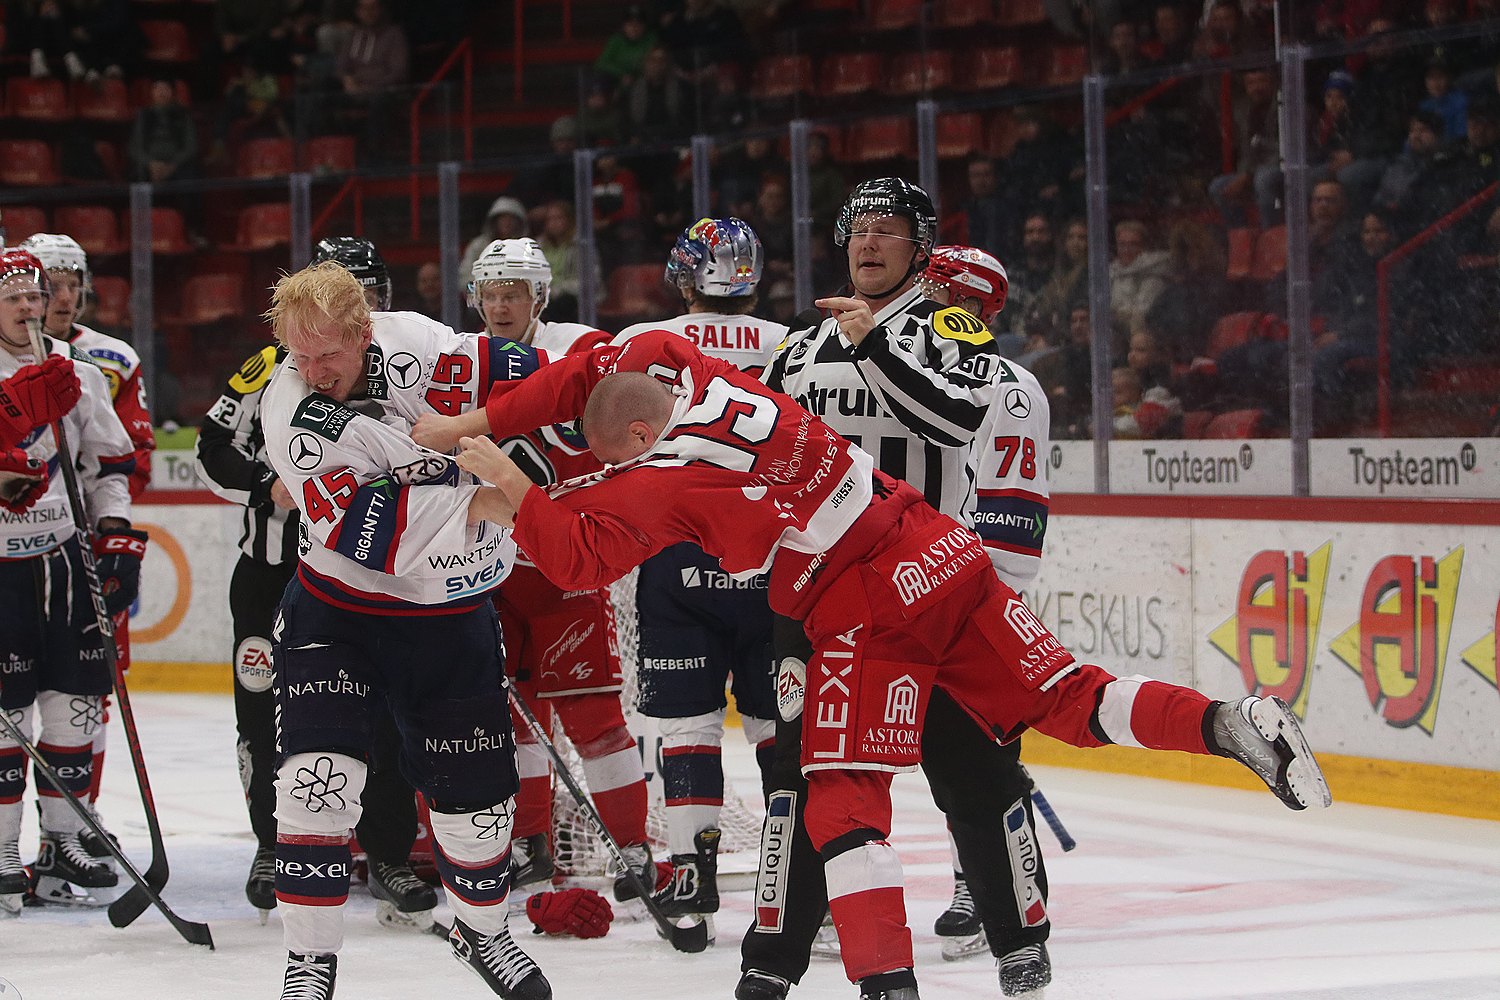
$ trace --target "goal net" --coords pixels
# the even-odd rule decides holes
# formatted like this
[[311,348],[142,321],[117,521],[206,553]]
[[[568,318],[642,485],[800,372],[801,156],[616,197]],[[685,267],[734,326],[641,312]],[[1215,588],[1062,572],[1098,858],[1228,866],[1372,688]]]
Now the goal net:
[[[660,740],[654,720],[636,712],[639,691],[637,682],[639,665],[638,620],[635,604],[636,570],[610,586],[611,603],[615,613],[617,642],[624,680],[622,698],[627,724],[642,750],[648,789],[647,833],[655,859],[666,860],[669,854],[665,807],[659,767]],[[612,867],[609,852],[561,780],[554,783],[553,835],[555,859],[560,872],[572,876],[606,876]],[[746,802],[726,783],[720,826],[722,833],[719,862],[721,890],[749,886],[748,880],[734,876],[756,872],[764,809],[759,801]],[[581,759],[554,718],[552,738],[576,782],[587,791]]]

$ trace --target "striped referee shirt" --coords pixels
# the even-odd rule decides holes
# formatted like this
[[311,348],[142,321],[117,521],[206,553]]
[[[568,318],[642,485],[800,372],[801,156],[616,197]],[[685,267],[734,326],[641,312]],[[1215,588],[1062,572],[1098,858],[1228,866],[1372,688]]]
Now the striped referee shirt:
[[793,331],[777,350],[765,374],[766,384],[790,395],[841,434],[873,455],[880,470],[911,483],[937,510],[966,522],[964,508],[974,488],[972,446],[994,394],[993,379],[1000,359],[992,335],[982,323],[963,310],[934,303],[913,287],[875,314],[876,327],[855,348],[831,317],[814,326]]
[[273,345],[250,357],[229,380],[225,390],[203,420],[199,433],[196,455],[199,474],[217,496],[244,507],[239,547],[246,556],[269,565],[295,563],[298,559],[299,511],[281,509],[271,500],[270,489],[277,477],[267,460],[260,416],[261,397],[277,363],[284,359],[284,349]]

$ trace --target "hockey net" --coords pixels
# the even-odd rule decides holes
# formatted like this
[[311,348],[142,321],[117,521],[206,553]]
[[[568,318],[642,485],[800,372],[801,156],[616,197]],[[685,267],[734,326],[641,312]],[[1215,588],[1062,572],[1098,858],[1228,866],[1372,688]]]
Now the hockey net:
[[[660,742],[654,721],[638,714],[638,618],[635,605],[636,570],[609,587],[615,615],[618,646],[624,680],[622,698],[627,724],[644,750],[647,775],[648,805],[647,832],[654,857],[662,861],[669,857],[666,815],[658,762]],[[561,781],[554,784],[553,831],[555,862],[561,874],[577,877],[607,876],[612,868],[612,858],[590,822]],[[764,811],[759,802],[747,803],[726,783],[720,826],[722,833],[720,852],[721,890],[749,886],[746,880],[731,877],[737,874],[756,872]],[[554,717],[552,737],[572,776],[586,792],[588,788],[579,756]]]

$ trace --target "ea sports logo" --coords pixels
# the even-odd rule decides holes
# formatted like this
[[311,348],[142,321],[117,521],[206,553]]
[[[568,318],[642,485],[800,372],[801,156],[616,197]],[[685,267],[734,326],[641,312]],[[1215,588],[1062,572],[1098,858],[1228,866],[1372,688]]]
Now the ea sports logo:
[[272,650],[270,641],[261,636],[251,636],[242,641],[236,650],[235,661],[235,677],[238,684],[248,692],[259,693],[270,689],[273,677]]

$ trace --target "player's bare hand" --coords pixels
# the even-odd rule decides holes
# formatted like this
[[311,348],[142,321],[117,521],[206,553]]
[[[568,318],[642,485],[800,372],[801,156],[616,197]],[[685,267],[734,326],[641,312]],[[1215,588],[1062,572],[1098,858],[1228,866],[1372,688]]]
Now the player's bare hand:
[[853,345],[858,346],[864,338],[876,325],[868,303],[853,297],[836,296],[817,299],[814,305],[831,311],[843,334]]
[[411,430],[411,437],[418,444],[442,453],[449,453],[457,446],[463,431],[456,418],[433,413],[423,413]]
[[270,490],[270,497],[275,506],[281,509],[290,511],[296,509],[296,502],[282,480],[278,478],[272,484]]
[[460,450],[456,458],[458,465],[485,482],[503,487],[508,479],[514,475],[525,476],[511,459],[489,438],[464,436],[458,440]]

